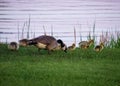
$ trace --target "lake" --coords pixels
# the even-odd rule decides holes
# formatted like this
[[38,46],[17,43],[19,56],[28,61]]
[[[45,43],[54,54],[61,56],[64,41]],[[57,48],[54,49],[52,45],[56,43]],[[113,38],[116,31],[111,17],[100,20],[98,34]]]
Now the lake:
[[[116,34],[113,32],[117,32],[120,31],[120,1],[118,0],[0,0],[0,42],[5,42],[18,41],[19,39],[26,38],[31,38],[36,37],[43,34],[52,35],[56,37],[58,39],[62,39],[67,45],[71,45],[74,41],[74,32],[76,32],[76,43],[80,42],[82,40],[87,40],[87,37],[90,33],[91,35],[95,34],[96,38],[96,41],[99,42],[99,38],[102,33],[104,32],[108,32],[108,34]],[[95,28],[95,30],[92,29]]]

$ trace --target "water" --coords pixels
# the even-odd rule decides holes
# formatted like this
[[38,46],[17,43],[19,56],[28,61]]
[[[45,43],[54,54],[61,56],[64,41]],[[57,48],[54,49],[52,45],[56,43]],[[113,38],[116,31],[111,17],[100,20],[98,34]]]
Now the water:
[[[74,27],[76,30],[77,40],[77,44],[80,40],[80,35],[84,36],[82,40],[86,40],[89,33],[91,30],[91,34],[93,34],[92,32],[94,23],[95,21],[95,34],[96,36],[100,36],[102,31],[111,31],[109,32],[116,31],[120,31],[120,1],[118,0],[0,0],[0,41],[4,42],[9,41],[7,42],[13,41],[17,41],[22,38],[26,38],[27,36],[28,28],[30,28],[29,32],[30,34],[30,38],[36,37],[45,33],[51,35],[53,31],[53,37],[54,35],[57,39],[59,38],[63,39],[68,45],[74,42]],[[24,35],[22,35],[22,32],[24,32]],[[98,41],[99,39],[95,40]]]

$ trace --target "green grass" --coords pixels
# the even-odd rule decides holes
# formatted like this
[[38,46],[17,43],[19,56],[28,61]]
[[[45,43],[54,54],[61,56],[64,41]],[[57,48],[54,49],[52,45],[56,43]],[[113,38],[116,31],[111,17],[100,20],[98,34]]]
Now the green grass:
[[77,49],[74,51],[69,51],[65,53],[61,51],[57,51],[51,52],[50,56],[47,52],[48,51],[43,50],[39,53],[35,47],[20,47],[19,51],[12,51],[8,50],[6,45],[0,45],[0,86],[120,86],[120,49],[111,49],[107,48],[105,49],[101,52],[94,52],[92,48],[87,50],[83,50]]

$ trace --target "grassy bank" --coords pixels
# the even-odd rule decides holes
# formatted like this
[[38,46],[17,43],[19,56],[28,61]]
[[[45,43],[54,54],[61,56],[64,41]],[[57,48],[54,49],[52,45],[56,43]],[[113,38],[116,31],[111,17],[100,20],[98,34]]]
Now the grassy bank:
[[11,52],[13,51],[8,50],[6,45],[0,45],[0,86],[120,86],[120,49],[111,49],[107,48],[103,50],[104,51],[98,53],[98,52],[93,51],[93,49],[83,50],[77,49],[74,51],[69,51],[65,53],[61,51],[55,51],[48,55],[46,51],[43,50],[39,53],[35,47],[20,47],[19,51]]

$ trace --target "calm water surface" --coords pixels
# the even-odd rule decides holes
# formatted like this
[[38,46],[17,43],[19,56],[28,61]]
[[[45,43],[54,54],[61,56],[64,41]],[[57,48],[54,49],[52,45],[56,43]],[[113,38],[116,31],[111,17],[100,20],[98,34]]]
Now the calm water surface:
[[[78,43],[80,40],[80,33],[83,37],[84,35],[83,40],[87,39],[88,32],[93,30],[94,23],[95,21],[95,34],[96,36],[100,36],[102,31],[120,31],[120,1],[118,0],[0,0],[0,41],[4,42],[6,41],[10,42],[11,41],[18,41],[18,36],[19,38],[19,39],[28,37],[27,36],[28,28],[30,28],[29,31],[30,35],[28,36],[31,38],[44,34],[44,30],[49,35],[53,34],[56,38],[60,38],[64,40],[67,44],[70,44],[74,42],[74,28],[76,29],[77,41]],[[20,33],[19,35],[17,34]],[[21,34],[24,33],[23,35]]]

